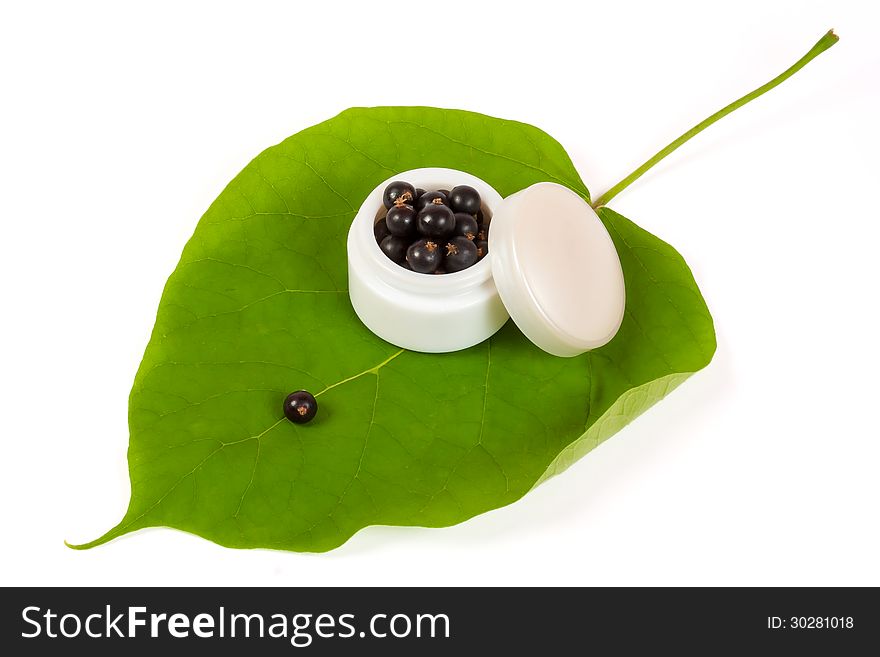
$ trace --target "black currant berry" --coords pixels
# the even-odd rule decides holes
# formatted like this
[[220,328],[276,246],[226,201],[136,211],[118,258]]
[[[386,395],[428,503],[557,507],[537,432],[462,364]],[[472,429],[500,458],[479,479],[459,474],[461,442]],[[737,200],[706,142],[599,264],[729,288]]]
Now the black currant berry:
[[315,417],[318,408],[318,404],[314,396],[310,393],[304,390],[300,390],[289,394],[284,400],[283,411],[286,417],[292,422],[299,424],[307,423]]
[[409,183],[402,181],[394,181],[387,186],[383,195],[383,203],[386,208],[390,208],[399,198],[406,202],[412,203],[415,198],[415,188]]
[[474,215],[476,220],[479,225],[483,225],[485,223],[482,209],[480,209]]
[[466,185],[460,185],[453,188],[450,195],[448,197],[450,205],[456,212],[462,212],[470,214],[476,214],[481,209],[481,201],[479,193],[473,187]]
[[483,239],[477,239],[473,242],[477,248],[477,253],[478,259],[482,259],[488,252],[488,241]]
[[398,201],[389,210],[386,217],[386,222],[388,230],[392,235],[403,237],[415,236],[416,230],[416,213],[413,207]]
[[476,220],[472,215],[464,213],[455,213],[455,223],[454,236],[462,236],[471,240],[475,239],[479,232],[479,228]]
[[415,193],[415,199],[413,200],[417,201],[420,197],[426,193],[426,190],[421,188],[416,188]]
[[381,219],[376,223],[374,225],[374,235],[377,243],[381,244],[382,240],[390,234],[385,219]]
[[450,196],[450,190],[444,189],[439,189],[441,190],[437,190],[437,191],[447,197],[447,200]]
[[463,270],[471,266],[477,262],[478,258],[478,250],[474,242],[465,237],[459,236],[450,240],[447,244],[443,264],[447,272],[451,273]]
[[488,240],[489,224],[482,224],[479,228],[476,239],[481,240]]
[[436,242],[427,239],[423,239],[413,243],[406,252],[406,261],[410,266],[413,271],[421,273],[432,273],[437,270],[443,258],[443,255]]
[[450,235],[455,228],[456,217],[450,208],[435,199],[435,201],[427,205],[419,212],[417,226],[419,233],[427,237],[444,237]]
[[434,190],[433,192],[426,192],[420,196],[416,202],[415,208],[418,212],[428,205],[435,202],[437,198],[440,199],[441,203],[448,206],[448,198],[443,194]]
[[411,242],[406,238],[389,235],[379,244],[380,248],[387,257],[396,263],[401,264],[406,258],[407,249]]

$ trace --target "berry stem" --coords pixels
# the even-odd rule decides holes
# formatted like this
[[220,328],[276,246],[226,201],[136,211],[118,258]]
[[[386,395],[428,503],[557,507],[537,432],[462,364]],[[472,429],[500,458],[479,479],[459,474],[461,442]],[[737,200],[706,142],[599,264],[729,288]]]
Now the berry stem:
[[820,54],[835,44],[839,38],[834,34],[833,30],[829,30],[805,55],[789,68],[765,84],[736,100],[699,123],[670,143],[645,162],[625,178],[616,184],[594,201],[593,208],[598,208],[605,205],[613,198],[655,165],[689,140],[717,121],[775,87],[793,75]]

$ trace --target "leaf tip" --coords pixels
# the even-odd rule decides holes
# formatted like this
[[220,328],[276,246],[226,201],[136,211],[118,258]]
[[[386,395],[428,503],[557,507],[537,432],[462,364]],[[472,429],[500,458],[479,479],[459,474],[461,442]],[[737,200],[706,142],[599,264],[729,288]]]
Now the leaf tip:
[[79,544],[73,544],[64,539],[64,543],[68,548],[79,551],[86,550],[93,548],[108,542],[128,532],[121,524],[114,527],[101,536],[91,541]]

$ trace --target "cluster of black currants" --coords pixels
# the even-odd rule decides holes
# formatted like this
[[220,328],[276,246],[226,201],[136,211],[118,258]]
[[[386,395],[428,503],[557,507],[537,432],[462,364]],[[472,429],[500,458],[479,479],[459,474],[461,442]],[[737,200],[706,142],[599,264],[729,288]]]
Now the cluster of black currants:
[[425,191],[403,181],[394,181],[384,190],[383,201],[387,214],[375,224],[374,231],[377,242],[387,257],[396,263],[415,272],[427,274],[440,274],[457,272],[472,266],[488,253],[487,237],[489,226],[483,214],[481,197],[475,188],[467,185],[459,185],[450,190]]

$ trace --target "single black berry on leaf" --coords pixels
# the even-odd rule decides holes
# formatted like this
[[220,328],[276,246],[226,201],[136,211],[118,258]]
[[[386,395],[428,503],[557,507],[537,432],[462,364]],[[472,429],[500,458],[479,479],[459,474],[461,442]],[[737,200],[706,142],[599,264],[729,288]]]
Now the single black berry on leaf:
[[460,185],[453,188],[450,195],[448,197],[450,205],[455,212],[462,212],[470,214],[476,214],[481,209],[481,201],[479,193],[473,187],[466,185]]
[[445,256],[443,261],[443,265],[448,273],[460,271],[469,267],[476,263],[478,259],[478,250],[476,245],[466,237],[459,236],[454,238],[447,243]]
[[374,235],[377,243],[381,244],[382,240],[390,234],[385,219],[381,219],[376,223],[374,225]]
[[415,208],[418,212],[428,205],[434,203],[439,199],[441,203],[448,206],[448,198],[440,192],[436,191],[429,191],[421,195],[416,202]]
[[462,236],[471,240],[475,239],[479,232],[479,228],[476,220],[472,215],[464,213],[455,213],[455,228],[453,232],[455,236]]
[[410,266],[413,271],[426,274],[435,272],[443,260],[443,255],[436,242],[427,239],[423,239],[413,243],[409,248],[406,254],[406,261]]
[[396,263],[400,264],[405,260],[407,249],[411,242],[406,238],[389,235],[379,244],[380,248],[387,257]]
[[404,181],[394,181],[387,186],[383,195],[383,203],[386,208],[390,208],[399,198],[405,202],[412,203],[415,198],[415,189],[411,184]]
[[477,253],[478,259],[482,259],[488,252],[488,241],[483,239],[477,239],[473,242],[477,248]]
[[304,390],[300,390],[289,394],[284,400],[283,411],[286,417],[292,422],[299,424],[307,423],[315,417],[318,408],[318,404],[314,396],[310,393]]
[[386,222],[388,230],[392,235],[403,237],[415,236],[416,230],[416,213],[412,205],[405,204],[398,200],[389,210],[386,217]]
[[455,228],[455,216],[450,208],[435,199],[434,201],[424,207],[418,214],[418,232],[427,237],[444,237],[450,235]]

